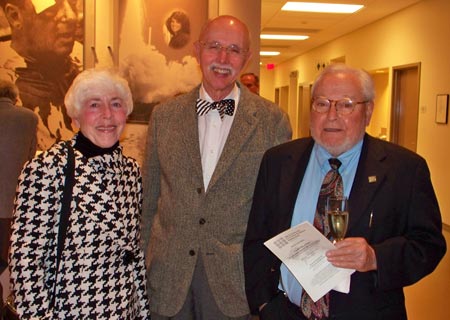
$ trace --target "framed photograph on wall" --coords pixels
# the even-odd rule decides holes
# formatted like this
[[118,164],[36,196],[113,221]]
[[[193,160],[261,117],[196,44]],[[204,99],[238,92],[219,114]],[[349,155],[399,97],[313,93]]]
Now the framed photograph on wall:
[[194,55],[193,44],[198,38],[201,28],[208,18],[208,0],[142,0],[138,1],[118,1],[118,22],[119,44],[118,55],[119,69],[127,80],[133,95],[134,109],[128,118],[128,122],[121,140],[125,153],[141,163],[143,162],[148,121],[155,106],[173,97],[191,90],[201,82],[201,73]]
[[132,123],[147,124],[151,113],[155,105],[180,94],[187,92],[200,83],[201,75],[194,53],[193,43],[197,40],[202,26],[206,22],[208,15],[208,0],[143,0],[141,1],[124,1],[119,3],[120,22],[119,39],[119,66],[121,71],[128,80],[133,96],[134,104],[134,110],[127,120]]
[[436,100],[436,111],[435,122],[439,124],[447,124],[448,120],[448,112],[449,98],[449,94],[438,94]]

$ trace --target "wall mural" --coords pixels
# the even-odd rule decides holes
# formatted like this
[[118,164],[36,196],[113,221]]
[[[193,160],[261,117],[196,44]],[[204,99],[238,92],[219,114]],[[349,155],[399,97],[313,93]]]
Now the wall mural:
[[193,44],[197,39],[201,29],[207,18],[208,0],[168,0],[160,1],[156,4],[154,0],[126,1],[121,0],[119,4],[120,19],[119,52],[119,66],[121,71],[127,79],[133,94],[134,110],[130,117],[122,142],[126,153],[140,161],[143,157],[147,124],[152,110],[155,105],[179,94],[189,91],[201,82],[201,74],[193,52]]
[[[0,14],[0,77],[15,81],[19,88],[23,106],[29,108],[39,115],[38,136],[38,149],[47,150],[54,142],[71,138],[75,131],[63,105],[64,96],[73,79],[83,68],[83,43],[84,39],[83,0],[24,0],[32,5],[24,9],[6,0]],[[147,124],[152,110],[155,105],[179,94],[189,91],[201,81],[201,74],[193,52],[193,46],[208,15],[208,0],[122,0],[118,2],[119,69],[128,81],[133,94],[134,108],[121,141],[126,153],[141,162],[143,157]]]
[[22,105],[34,111],[39,116],[38,133],[38,149],[44,150],[50,147],[53,143],[62,139],[70,139],[73,135],[73,130],[70,119],[63,104],[64,96],[73,79],[83,68],[83,0],[61,1],[27,0],[23,2],[30,4],[22,7],[17,5],[15,1],[6,1],[0,15],[0,77],[14,81],[19,88]]

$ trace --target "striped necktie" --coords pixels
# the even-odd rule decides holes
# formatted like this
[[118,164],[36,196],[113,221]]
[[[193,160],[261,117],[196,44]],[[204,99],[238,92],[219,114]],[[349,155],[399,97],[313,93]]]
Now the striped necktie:
[[[342,177],[339,172],[339,167],[341,166],[341,162],[336,158],[332,158],[328,160],[331,168],[327,173],[323,180],[318,199],[314,221],[314,226],[323,234],[328,238],[330,238],[330,231],[327,219],[325,213],[325,207],[327,199],[330,195],[339,196],[343,196],[343,182]],[[317,320],[324,319],[328,319],[329,315],[329,292],[324,296],[315,302],[308,295],[305,290],[303,290],[300,303],[301,310],[307,319],[312,319]]]
[[218,101],[213,102],[209,102],[205,100],[201,99],[197,99],[197,100],[196,106],[197,114],[201,116],[206,114],[211,110],[218,110],[220,116],[222,120],[225,114],[226,115],[232,116],[234,112],[235,106],[235,101],[232,99],[226,99]]

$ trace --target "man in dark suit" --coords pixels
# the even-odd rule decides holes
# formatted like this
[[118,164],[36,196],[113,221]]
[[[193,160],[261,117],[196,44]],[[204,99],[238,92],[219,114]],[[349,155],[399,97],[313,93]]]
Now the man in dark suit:
[[[244,259],[247,298],[252,312],[260,314],[261,320],[272,319],[323,319],[368,320],[372,319],[395,320],[406,319],[403,287],[413,284],[434,270],[446,251],[446,246],[441,229],[441,216],[426,162],[422,157],[397,145],[374,138],[365,133],[365,127],[369,124],[374,106],[374,87],[370,75],[363,71],[339,63],[328,67],[320,74],[312,88],[311,132],[312,138],[299,139],[270,149],[264,156],[258,177],[244,245]],[[329,158],[337,158],[342,163],[338,170],[342,177],[344,195],[349,196],[349,224],[346,238],[336,244],[334,249],[327,252],[326,257],[334,266],[357,270],[351,277],[350,292],[346,294],[331,290],[324,300],[318,300],[324,308],[315,316],[318,305],[310,305],[306,309],[301,301],[305,301],[300,284],[285,266],[262,244],[268,239],[303,221],[313,222],[322,180],[330,169]]]
[[236,79],[251,57],[249,33],[244,23],[232,16],[220,16],[207,23],[194,47],[203,77],[201,85],[191,91],[153,109],[148,130],[146,156],[143,166],[144,194],[142,230],[148,265],[148,287],[153,320],[168,319],[178,320],[191,319],[248,319],[250,311],[245,297],[242,249],[257,173],[263,153],[269,148],[291,139],[291,129],[287,117],[277,105],[250,92],[247,88],[236,83]]
[[[32,111],[25,108],[16,106],[19,96],[18,88],[12,82],[0,79],[0,181],[1,185],[0,190],[0,275],[5,270],[7,266],[10,230],[13,212],[14,200],[19,175],[25,162],[33,157],[36,151],[36,134],[38,118]],[[4,289],[8,289],[7,285]]]

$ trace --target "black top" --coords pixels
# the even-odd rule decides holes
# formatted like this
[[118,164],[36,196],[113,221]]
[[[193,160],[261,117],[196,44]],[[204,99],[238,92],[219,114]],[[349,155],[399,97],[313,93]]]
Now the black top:
[[108,148],[102,148],[96,145],[83,135],[81,131],[80,131],[77,136],[76,141],[74,148],[81,152],[86,158],[89,158],[101,155],[113,153],[115,149],[119,146],[119,142],[116,142],[112,147]]

